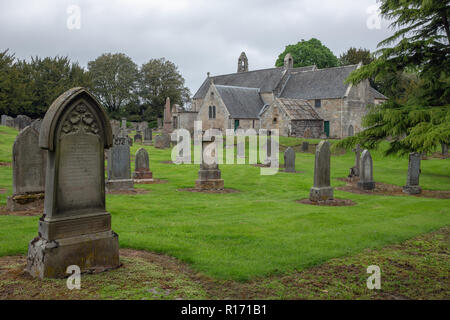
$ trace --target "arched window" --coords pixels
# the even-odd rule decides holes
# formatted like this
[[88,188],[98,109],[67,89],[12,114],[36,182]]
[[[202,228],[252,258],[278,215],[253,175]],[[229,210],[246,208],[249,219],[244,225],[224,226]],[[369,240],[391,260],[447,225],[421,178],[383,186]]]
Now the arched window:
[[352,125],[351,124],[348,128],[348,136],[353,136],[354,134],[354,129]]
[[273,121],[274,124],[277,123],[277,118],[275,117],[274,116]]
[[216,117],[216,107],[214,106],[209,106],[209,119],[215,119]]

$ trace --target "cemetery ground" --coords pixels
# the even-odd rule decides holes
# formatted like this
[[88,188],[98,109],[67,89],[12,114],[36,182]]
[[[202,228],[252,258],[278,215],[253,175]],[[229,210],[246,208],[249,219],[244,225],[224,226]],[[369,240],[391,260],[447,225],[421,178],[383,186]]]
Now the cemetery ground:
[[[235,189],[237,193],[215,194],[183,192],[179,190],[195,186],[199,164],[179,165],[164,163],[170,160],[171,149],[162,150],[144,146],[149,152],[151,169],[154,177],[168,183],[135,185],[135,188],[150,191],[142,194],[107,194],[107,210],[112,214],[112,229],[119,234],[122,267],[108,272],[82,275],[81,290],[68,290],[64,279],[33,280],[23,273],[29,241],[36,236],[38,216],[20,216],[0,215],[0,299],[282,299],[449,299],[449,236],[450,214],[448,193],[441,193],[440,198],[403,195],[356,194],[335,189],[335,197],[355,201],[355,206],[330,207],[301,204],[296,201],[308,197],[313,181],[314,153],[296,152],[296,169],[302,173],[279,173],[272,176],[262,176],[258,167],[247,165],[220,165],[226,188]],[[371,150],[374,164],[374,181],[402,187],[405,183],[408,164],[407,157],[383,157],[381,150]],[[450,191],[449,159],[431,157],[421,163],[420,184],[423,190]],[[0,125],[0,206],[5,206],[7,197],[12,194],[11,150],[17,131]],[[349,151],[331,156],[332,187],[344,186],[345,182],[338,180],[347,176],[349,169],[354,163],[354,154]],[[381,290],[369,290],[366,286],[368,265],[378,265],[381,270]],[[280,137],[282,147],[301,145],[302,139]],[[132,144],[132,172],[135,152],[143,145]]]

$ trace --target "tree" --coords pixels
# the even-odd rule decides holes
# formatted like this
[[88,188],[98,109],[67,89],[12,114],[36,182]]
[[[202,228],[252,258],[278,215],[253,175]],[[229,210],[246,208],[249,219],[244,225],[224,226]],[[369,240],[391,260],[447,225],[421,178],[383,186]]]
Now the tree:
[[188,88],[184,86],[185,80],[179,72],[177,66],[164,58],[152,59],[148,62],[142,65],[140,70],[139,93],[143,103],[142,107],[145,120],[150,121],[162,116],[166,98],[169,97],[172,104],[178,104],[182,105],[186,102],[189,101],[190,93]]
[[380,49],[376,53],[376,59],[371,63],[351,73],[346,82],[356,84],[365,79],[374,77],[375,81],[391,76],[393,80],[393,85],[397,81],[395,75],[399,72],[414,73],[417,77],[413,90],[409,90],[403,102],[396,99],[390,99],[381,106],[372,106],[363,121],[363,125],[367,128],[355,136],[342,140],[338,145],[348,147],[358,142],[369,148],[376,148],[380,142],[390,137],[389,149],[385,152],[389,154],[396,153],[403,154],[414,151],[421,152],[431,152],[443,143],[449,144],[450,138],[450,61],[449,57],[450,53],[450,10],[449,1],[435,0],[407,0],[403,1],[393,0],[382,0],[380,9],[383,17],[394,22],[390,25],[397,30],[392,36],[384,40],[378,45]]
[[129,57],[122,53],[113,54],[107,53],[98,57],[93,61],[88,62],[89,73],[92,80],[91,90],[105,107],[111,116],[120,116],[122,108],[131,103],[136,103],[137,99],[137,92],[138,78],[139,74],[137,65]]
[[294,67],[301,67],[306,66],[315,65],[319,68],[325,68],[338,66],[339,62],[337,58],[330,49],[325,46],[317,39],[311,38],[310,40],[306,41],[302,39],[301,41],[294,45],[287,45],[285,49],[279,56],[275,64],[278,68],[284,65],[284,58],[287,53],[291,53],[294,61]]
[[365,66],[373,61],[373,59],[371,55],[370,50],[361,48],[359,49],[352,47],[350,47],[345,53],[340,55],[339,59],[340,63],[342,66],[358,64],[360,62],[362,62]]

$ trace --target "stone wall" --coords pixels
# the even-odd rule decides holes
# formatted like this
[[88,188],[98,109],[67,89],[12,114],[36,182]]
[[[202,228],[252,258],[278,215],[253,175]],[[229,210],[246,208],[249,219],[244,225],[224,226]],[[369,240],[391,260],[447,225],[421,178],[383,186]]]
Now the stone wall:
[[[219,129],[223,131],[228,128],[229,122],[229,114],[220,96],[215,87],[212,85],[207,92],[198,112],[197,119],[198,121],[202,121],[202,127],[204,131],[211,128]],[[209,119],[209,106],[216,106],[216,119]],[[210,94],[213,93],[213,95]]]
[[[276,102],[271,104],[268,108],[261,116],[261,129],[279,129],[279,135],[284,136],[289,136],[289,130],[290,120],[285,112],[280,108]],[[276,122],[275,120],[276,117]]]
[[291,120],[290,125],[290,131],[289,136],[307,138],[320,138],[324,131],[323,124],[323,120]]
[[184,111],[174,114],[177,118],[177,125],[176,129],[181,128],[189,130],[191,134],[193,134],[194,126],[194,121],[196,121],[197,120],[198,112],[190,111]]

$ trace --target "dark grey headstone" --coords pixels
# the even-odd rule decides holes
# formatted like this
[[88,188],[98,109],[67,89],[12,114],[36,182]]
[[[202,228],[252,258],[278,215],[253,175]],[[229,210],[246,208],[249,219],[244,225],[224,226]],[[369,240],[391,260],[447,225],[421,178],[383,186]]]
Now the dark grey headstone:
[[285,172],[296,172],[295,167],[295,156],[296,158],[295,151],[290,147],[288,147],[285,152],[284,154]]
[[141,148],[136,152],[135,159],[135,171],[133,174],[133,178],[141,180],[142,179],[152,179],[152,172],[150,171],[149,164],[149,156],[147,150],[143,148]]
[[108,174],[108,179],[106,183],[106,187],[107,191],[120,190],[129,190],[133,189],[133,181],[131,178],[130,149],[129,141],[128,137],[118,136],[113,138],[113,146],[108,151],[108,164],[107,168]]
[[309,148],[309,142],[307,141],[303,141],[302,144],[302,152],[308,152]]
[[375,183],[373,180],[373,163],[372,158],[370,153],[366,148],[361,154],[359,170],[359,175],[360,179],[358,183],[358,188],[362,189],[363,190],[373,190],[375,187]]
[[0,125],[6,126],[6,120],[8,116],[6,115],[1,115]]
[[442,143],[441,146],[442,151],[442,155],[447,156],[448,154],[448,145],[444,143]]
[[331,159],[330,142],[323,140],[318,145],[316,148],[315,158],[314,179],[314,185],[310,191],[310,201],[320,201],[333,199],[333,189],[330,185],[330,165]]
[[414,153],[410,153],[409,156],[408,168],[406,185],[403,188],[403,192],[410,194],[417,194],[421,193],[421,189],[419,185],[420,169],[421,158],[421,154],[416,152]]
[[146,129],[145,127],[144,134],[144,142],[147,142],[152,141],[152,129],[147,127]]
[[27,263],[27,271],[33,276],[43,278],[58,278],[67,276],[66,270],[69,265],[78,265],[83,273],[93,269],[105,269],[119,267],[118,236],[111,229],[111,217],[105,208],[104,157],[104,149],[112,145],[112,135],[109,120],[102,107],[92,95],[84,88],[74,88],[67,91],[57,98],[47,111],[42,123],[39,138],[39,146],[47,151],[47,160],[44,213],[39,222],[39,235],[29,243]]
[[140,132],[137,132],[134,136],[134,142],[139,143],[137,142],[142,143],[142,136]]

